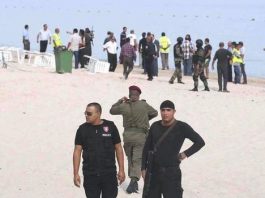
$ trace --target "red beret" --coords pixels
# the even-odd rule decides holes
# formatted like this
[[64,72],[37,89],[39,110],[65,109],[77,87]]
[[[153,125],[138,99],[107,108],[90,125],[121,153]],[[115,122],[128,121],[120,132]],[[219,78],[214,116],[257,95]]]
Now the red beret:
[[129,87],[129,91],[134,90],[138,91],[140,95],[141,93],[141,89],[137,86],[134,85]]

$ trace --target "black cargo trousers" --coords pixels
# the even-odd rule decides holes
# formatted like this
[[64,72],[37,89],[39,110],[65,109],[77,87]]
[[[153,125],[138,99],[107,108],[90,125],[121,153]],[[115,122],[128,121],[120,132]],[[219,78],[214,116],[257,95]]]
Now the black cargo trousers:
[[102,175],[84,175],[84,181],[83,185],[85,190],[86,197],[91,198],[100,198],[100,195],[102,196],[101,198],[116,198],[118,193],[118,185],[116,173],[114,172],[115,173],[110,173]]
[[176,167],[156,168],[154,168],[152,177],[151,181],[150,190],[148,197],[149,198],[161,198],[161,194],[165,198],[182,198],[183,191],[181,183],[181,178],[182,176],[180,168],[177,165]]

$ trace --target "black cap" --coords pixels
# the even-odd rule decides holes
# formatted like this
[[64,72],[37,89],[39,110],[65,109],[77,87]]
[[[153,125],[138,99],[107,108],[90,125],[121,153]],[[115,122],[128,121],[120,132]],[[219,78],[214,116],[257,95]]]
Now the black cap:
[[175,111],[175,106],[173,102],[169,100],[166,100],[162,102],[160,106],[160,109],[169,108],[174,109]]

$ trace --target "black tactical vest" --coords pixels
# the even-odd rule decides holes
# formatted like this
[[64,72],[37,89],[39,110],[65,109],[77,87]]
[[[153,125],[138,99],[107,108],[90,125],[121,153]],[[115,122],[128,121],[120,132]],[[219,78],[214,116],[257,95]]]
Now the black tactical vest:
[[115,147],[112,140],[113,130],[112,126],[109,122],[105,121],[102,125],[95,126],[89,125],[91,124],[86,124],[82,130],[86,130],[86,133],[83,133],[84,144],[83,147],[83,175],[102,175],[107,173],[116,172],[115,159]]

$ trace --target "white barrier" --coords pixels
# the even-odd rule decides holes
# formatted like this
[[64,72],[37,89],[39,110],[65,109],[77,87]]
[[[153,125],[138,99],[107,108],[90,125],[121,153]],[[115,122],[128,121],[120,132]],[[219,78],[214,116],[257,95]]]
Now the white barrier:
[[[2,46],[1,48],[0,46],[0,64],[2,64],[4,57],[5,62],[16,62],[20,64],[26,63],[31,65],[40,66],[50,66],[55,67],[55,59],[54,54],[48,53],[41,53],[37,51],[30,51],[24,50],[19,48]],[[25,55],[29,56],[28,57],[28,59],[25,59]]]
[[90,56],[85,55],[84,57],[89,58],[88,66],[87,64],[86,66],[89,72],[96,73],[108,73],[109,71],[110,64],[107,62],[101,61]]
[[1,61],[0,59],[1,63],[4,58],[5,62],[9,62],[13,61],[13,57],[11,51],[8,51],[0,49]]
[[[25,63],[36,66],[48,66],[55,67],[55,58],[54,54],[48,53],[41,53],[37,51],[28,51],[24,50],[22,54],[22,59],[21,63]],[[29,56],[28,57],[28,59],[25,59],[25,55]]]

